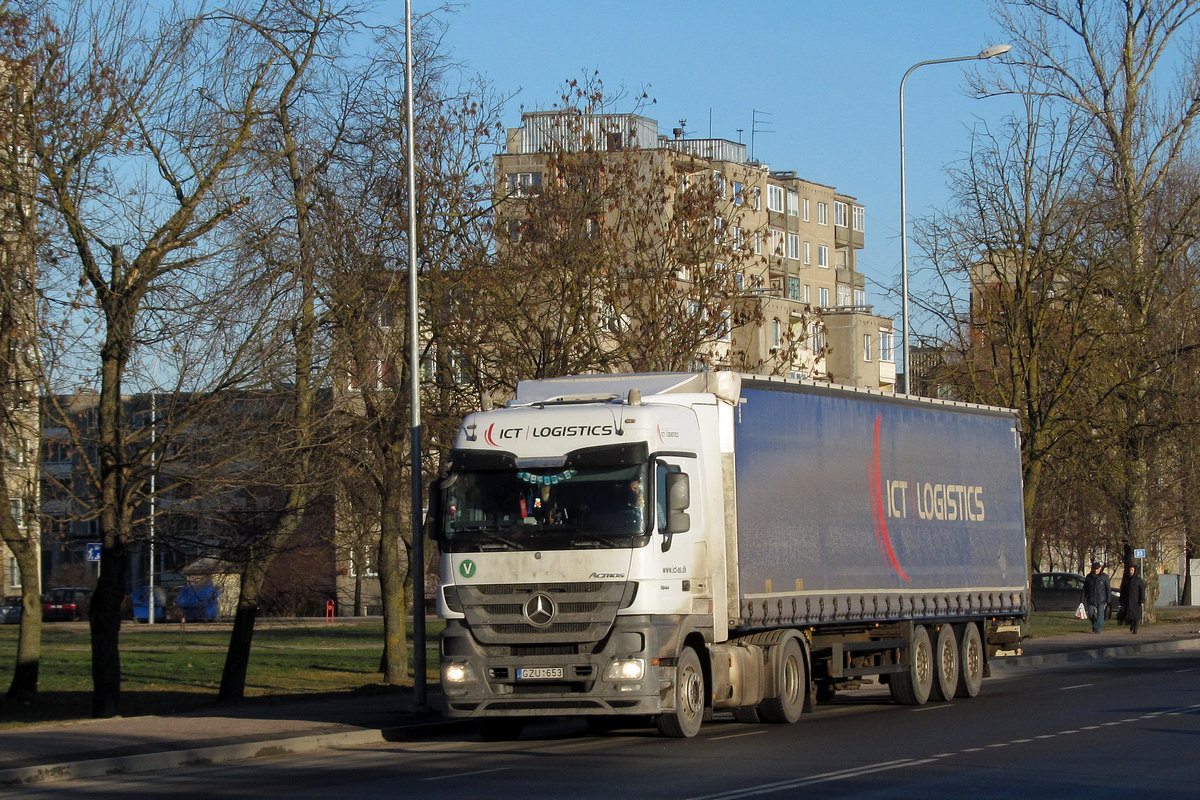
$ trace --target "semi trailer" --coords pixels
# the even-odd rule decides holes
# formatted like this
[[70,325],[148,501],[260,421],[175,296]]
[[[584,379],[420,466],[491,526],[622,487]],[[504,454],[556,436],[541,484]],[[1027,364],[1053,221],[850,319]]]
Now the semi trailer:
[[438,609],[446,624],[439,644],[444,710],[449,717],[475,719],[485,739],[513,738],[531,718],[580,716],[599,727],[630,718],[654,719],[664,735],[690,738],[714,712],[729,711],[737,720],[792,724],[815,703],[868,682],[885,683],[896,702],[914,705],[976,696],[993,657],[1018,651],[1028,598],[1018,418],[1011,410],[790,379],[724,372],[586,375],[522,382],[509,405],[467,415],[431,498],[430,533],[442,553]]

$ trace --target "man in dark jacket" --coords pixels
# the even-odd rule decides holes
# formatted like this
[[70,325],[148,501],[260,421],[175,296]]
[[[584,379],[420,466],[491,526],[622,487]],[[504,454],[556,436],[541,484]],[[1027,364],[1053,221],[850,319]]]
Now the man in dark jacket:
[[1086,608],[1088,616],[1092,623],[1092,631],[1097,634],[1101,632],[1106,613],[1111,591],[1109,576],[1103,572],[1103,565],[1099,562],[1092,562],[1092,572],[1085,577],[1084,581],[1082,601]]
[[1129,624],[1131,633],[1136,634],[1142,617],[1145,600],[1145,583],[1138,573],[1138,567],[1130,564],[1127,575],[1122,582],[1120,602],[1123,620]]

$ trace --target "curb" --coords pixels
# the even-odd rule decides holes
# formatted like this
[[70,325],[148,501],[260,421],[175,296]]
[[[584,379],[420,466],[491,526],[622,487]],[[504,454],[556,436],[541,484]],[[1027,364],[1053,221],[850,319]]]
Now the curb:
[[1090,663],[1127,655],[1155,652],[1164,652],[1200,649],[1200,637],[1167,641],[1114,645],[1091,649],[1060,652],[1042,655],[1027,655],[990,659],[988,663],[992,670],[1014,671],[1027,667],[1049,666],[1072,663]]
[[460,729],[464,723],[460,721],[436,721],[376,729],[364,729],[301,735],[277,739],[209,746],[13,768],[0,770],[0,785],[29,785],[191,766],[198,766],[280,755],[296,754],[331,748],[360,746],[410,739],[419,734],[436,734]]

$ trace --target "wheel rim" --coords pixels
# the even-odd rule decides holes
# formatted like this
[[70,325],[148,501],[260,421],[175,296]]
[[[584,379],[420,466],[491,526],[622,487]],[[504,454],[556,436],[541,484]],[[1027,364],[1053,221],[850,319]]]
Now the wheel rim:
[[683,676],[681,683],[680,702],[680,710],[689,719],[696,719],[702,712],[704,702],[703,697],[703,677],[697,669],[689,665]]

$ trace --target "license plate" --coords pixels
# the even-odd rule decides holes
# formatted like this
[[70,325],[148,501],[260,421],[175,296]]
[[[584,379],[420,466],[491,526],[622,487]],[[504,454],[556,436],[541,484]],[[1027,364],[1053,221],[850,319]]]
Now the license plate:
[[562,667],[537,667],[533,668],[518,668],[517,673],[517,680],[523,680],[556,679],[560,679],[564,677],[564,671]]

